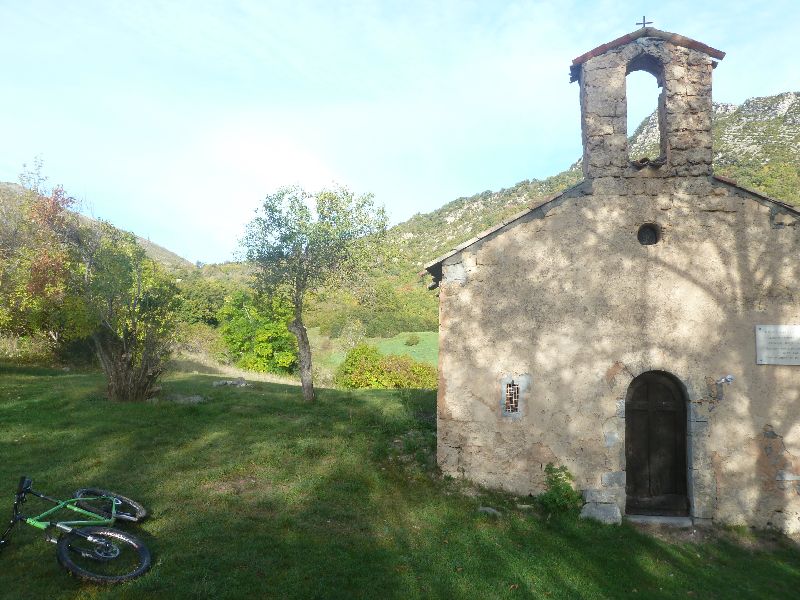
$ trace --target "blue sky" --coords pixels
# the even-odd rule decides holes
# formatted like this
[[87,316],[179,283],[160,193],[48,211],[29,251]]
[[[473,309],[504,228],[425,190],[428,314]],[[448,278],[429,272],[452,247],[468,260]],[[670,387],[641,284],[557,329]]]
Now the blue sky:
[[[800,2],[669,2],[492,1],[302,2],[176,0],[169,2],[0,0],[0,55],[2,63],[0,102],[0,181],[16,181],[23,165],[41,155],[46,175],[85,203],[85,212],[146,237],[194,261],[215,262],[230,259],[259,200],[279,186],[298,183],[312,190],[336,181],[359,193],[372,192],[396,223],[456,198],[554,174],[568,167],[581,154],[578,87],[567,80],[572,58],[634,29],[643,12],[658,28],[692,37],[728,53],[715,72],[714,100],[739,103],[749,97],[800,90],[799,48]],[[655,107],[655,81],[645,76],[631,82],[631,120],[639,120]]]

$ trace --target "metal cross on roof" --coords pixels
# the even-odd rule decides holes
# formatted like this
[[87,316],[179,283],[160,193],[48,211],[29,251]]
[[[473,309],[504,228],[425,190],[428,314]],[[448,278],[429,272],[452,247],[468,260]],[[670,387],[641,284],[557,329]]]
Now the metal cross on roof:
[[636,25],[641,25],[643,30],[646,26],[652,24],[652,22],[646,21],[646,19],[644,15],[642,18],[642,22],[637,22]]

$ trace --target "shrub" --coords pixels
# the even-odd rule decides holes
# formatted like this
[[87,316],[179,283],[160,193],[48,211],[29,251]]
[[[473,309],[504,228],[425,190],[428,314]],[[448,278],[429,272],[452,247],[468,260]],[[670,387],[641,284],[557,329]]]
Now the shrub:
[[347,353],[345,359],[337,370],[334,381],[338,385],[345,388],[381,388],[380,363],[381,355],[376,347],[365,344],[359,344]]
[[58,362],[74,366],[88,366],[96,364],[97,358],[95,348],[91,338],[77,338],[60,341],[54,348],[54,356]]
[[420,336],[415,333],[411,333],[406,339],[404,343],[405,343],[406,346],[414,346],[420,343]]
[[365,337],[392,337],[403,332],[438,331],[438,305],[434,295],[430,295],[425,288],[403,286],[397,287],[395,282],[381,280],[374,282],[374,290],[364,298],[342,293],[334,295],[327,294],[323,299],[315,299],[312,305],[313,311],[309,321],[310,326],[319,326],[322,334],[334,338],[343,336],[348,323],[359,320],[363,325]]
[[383,387],[398,389],[418,388],[427,389],[433,389],[437,387],[437,370],[429,364],[414,360],[409,356],[393,355],[388,355],[381,358],[380,366],[385,378]]
[[381,355],[376,347],[365,344],[359,344],[348,353],[344,361],[337,371],[335,378],[335,383],[342,387],[350,389],[362,388],[381,389],[433,389],[437,387],[437,371],[433,366],[413,359],[407,356],[393,355]]
[[549,462],[545,467],[545,479],[547,490],[536,497],[538,503],[543,510],[550,514],[576,512],[583,504],[581,495],[571,486],[574,478],[565,466],[555,466]]

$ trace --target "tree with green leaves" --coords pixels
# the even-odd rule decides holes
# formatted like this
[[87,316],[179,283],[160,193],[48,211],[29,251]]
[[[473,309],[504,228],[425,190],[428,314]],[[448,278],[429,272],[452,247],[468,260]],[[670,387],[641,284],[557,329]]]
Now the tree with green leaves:
[[[85,325],[84,332],[92,338],[98,359],[106,377],[109,398],[120,401],[143,401],[156,393],[158,380],[164,372],[175,340],[177,312],[179,307],[177,287],[161,266],[147,257],[132,235],[102,222],[99,226],[84,231],[85,237],[80,247],[82,259],[76,271],[83,283],[80,288]],[[79,312],[73,309],[73,314],[77,316]]]
[[21,179],[27,188],[15,204],[21,218],[0,232],[0,330],[21,335],[43,332],[57,345],[80,339],[90,340],[107,379],[109,398],[122,401],[141,401],[154,393],[157,380],[163,372],[173,343],[177,288],[161,267],[147,257],[132,235],[105,223],[83,219],[70,210],[74,203],[61,187],[47,189],[37,163],[36,170]]
[[297,362],[297,343],[295,338],[287,328],[287,323],[293,318],[293,309],[283,297],[276,295],[270,297],[254,294],[248,290],[243,290],[227,296],[218,314],[221,335],[230,354],[238,366],[248,369],[286,374],[294,372]]
[[220,310],[223,306],[230,287],[212,279],[205,277],[200,273],[196,271],[181,277],[178,284],[180,296],[180,305],[179,316],[180,320],[187,324],[204,323],[212,327],[219,326],[218,318]]
[[248,225],[242,243],[246,251],[246,258],[256,266],[256,282],[261,291],[287,298],[293,310],[293,317],[287,328],[297,337],[299,369],[304,399],[310,402],[314,400],[311,348],[302,315],[309,295],[327,288],[352,284],[374,261],[387,224],[386,211],[374,205],[372,194],[357,196],[342,186],[311,194],[298,187],[285,187],[266,197],[256,216]]

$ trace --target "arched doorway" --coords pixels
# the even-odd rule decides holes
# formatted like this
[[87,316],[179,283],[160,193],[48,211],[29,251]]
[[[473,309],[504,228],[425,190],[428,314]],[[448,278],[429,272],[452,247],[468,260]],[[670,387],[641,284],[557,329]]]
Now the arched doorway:
[[630,385],[627,393],[625,406],[626,428],[625,448],[626,456],[626,514],[634,514],[684,516],[688,514],[686,445],[687,435],[686,397],[679,382],[670,374],[660,371],[650,371],[637,376]]

